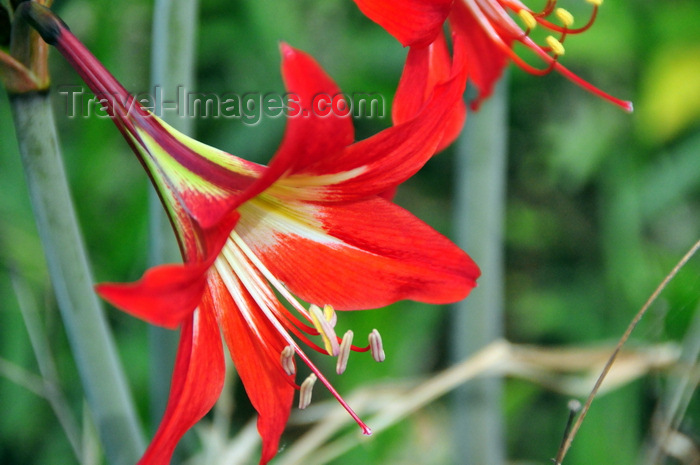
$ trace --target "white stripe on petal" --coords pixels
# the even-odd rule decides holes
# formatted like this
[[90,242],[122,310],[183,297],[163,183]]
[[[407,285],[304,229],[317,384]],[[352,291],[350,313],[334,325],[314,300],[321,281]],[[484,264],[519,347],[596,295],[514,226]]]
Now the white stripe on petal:
[[240,206],[239,210],[241,217],[235,229],[247,244],[254,244],[254,249],[277,246],[280,236],[293,235],[323,244],[330,245],[346,246],[343,242],[328,235],[323,228],[323,223],[320,219],[323,215],[323,207],[305,203],[287,202],[283,203],[270,196],[262,195]]

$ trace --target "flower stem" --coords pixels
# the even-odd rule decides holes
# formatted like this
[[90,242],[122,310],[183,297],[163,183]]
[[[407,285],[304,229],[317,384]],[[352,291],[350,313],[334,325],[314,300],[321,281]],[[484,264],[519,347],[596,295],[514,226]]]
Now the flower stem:
[[[155,95],[159,95],[155,88],[162,92],[162,101],[174,102],[178,101],[179,86],[186,90],[192,90],[194,79],[194,55],[198,4],[198,0],[156,0],[154,5],[151,68],[151,83]],[[151,417],[154,424],[158,424],[165,410],[167,401],[178,338],[177,332],[154,326],[149,324],[149,351],[152,370],[150,387],[151,407]],[[180,254],[170,222],[154,189],[149,190],[149,264],[154,265],[181,261]],[[193,129],[192,119],[185,116],[179,116],[179,107],[171,112],[163,112],[160,106],[156,105],[154,109],[156,114],[177,130],[188,135],[192,135]]]
[[15,294],[37,363],[45,389],[46,398],[63,429],[67,439],[79,463],[85,463],[82,459],[82,449],[80,429],[71,411],[67,400],[59,385],[59,377],[51,350],[48,336],[44,329],[38,306],[34,300],[30,290],[20,277],[12,273],[11,278]]
[[[478,285],[469,298],[453,306],[451,351],[454,362],[471,356],[490,343],[502,337],[503,303],[503,221],[505,213],[505,202],[507,119],[506,76],[498,84],[492,97],[482,105],[478,112],[470,114],[457,146],[455,239],[457,244],[469,253],[483,271]],[[501,380],[496,377],[476,380],[455,391],[453,408],[454,452],[460,463],[498,465],[504,463],[503,427],[501,417]]]
[[91,412],[98,429],[109,463],[116,465],[132,465],[137,461],[145,446],[138,424],[132,397],[127,385],[122,367],[117,357],[113,338],[105,320],[103,309],[93,289],[93,282],[61,159],[55,126],[48,94],[35,92],[10,96],[10,100],[23,164],[38,229],[59,307]]

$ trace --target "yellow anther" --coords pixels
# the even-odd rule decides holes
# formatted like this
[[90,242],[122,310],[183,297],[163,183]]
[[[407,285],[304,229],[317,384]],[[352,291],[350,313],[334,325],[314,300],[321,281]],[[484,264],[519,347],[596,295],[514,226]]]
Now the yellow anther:
[[574,18],[572,14],[567,10],[563,8],[558,8],[555,10],[555,14],[559,20],[562,24],[564,26],[568,28],[574,23]]
[[373,329],[369,336],[370,349],[373,359],[378,362],[383,362],[385,359],[385,353],[383,347],[382,339],[380,334],[377,329]]
[[603,0],[585,0],[589,3],[596,6],[601,6],[603,2]]
[[340,346],[339,353],[337,361],[336,370],[337,374],[342,374],[346,370],[349,357],[354,334],[352,330],[348,330],[343,337]]
[[298,405],[299,409],[305,409],[310,404],[312,397],[312,393],[313,387],[318,377],[312,372],[304,381],[301,386],[300,390],[299,401]]
[[337,322],[337,315],[334,309],[331,305],[326,304],[323,309],[323,315],[327,322],[329,322],[330,326],[334,328]]
[[564,55],[565,51],[564,47],[560,41],[554,37],[550,35],[551,36],[547,36],[545,40],[551,49],[553,53],[557,56]]
[[537,22],[535,18],[528,10],[522,9],[518,12],[518,14],[528,29],[531,30],[535,28],[537,24]]
[[[337,337],[330,323],[324,314],[318,306],[312,304],[309,308],[309,312],[314,326],[321,336],[327,353],[332,356],[338,356],[339,346],[337,342]],[[333,307],[326,306],[331,308],[331,312]]]
[[288,375],[293,375],[296,373],[296,369],[294,360],[294,356],[295,352],[293,346],[289,345],[284,348],[281,353],[280,358],[280,362],[284,371]]

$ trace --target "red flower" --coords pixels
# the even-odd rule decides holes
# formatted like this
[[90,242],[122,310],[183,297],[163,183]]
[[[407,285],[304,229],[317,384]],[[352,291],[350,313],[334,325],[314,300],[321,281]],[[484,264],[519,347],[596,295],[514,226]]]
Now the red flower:
[[451,66],[444,79],[431,83],[432,90],[411,118],[368,139],[354,143],[353,125],[349,117],[315,115],[311,103],[318,94],[338,95],[340,90],[309,55],[282,44],[282,75],[291,99],[287,108],[290,113],[283,142],[267,168],[199,143],[177,132],[144,110],[62,24],[41,31],[46,40],[54,43],[102,101],[152,179],[171,218],[185,264],[159,266],[147,271],[140,281],[130,284],[101,284],[97,291],[114,305],[153,324],[182,329],[167,409],[158,431],[139,464],[147,465],[167,464],[180,437],[212,408],[221,391],[224,375],[223,336],[251,402],[259,414],[258,429],[264,443],[260,463],[267,463],[275,454],[297,389],[295,357],[300,358],[312,373],[301,386],[300,407],[307,405],[314,380],[318,377],[368,435],[370,431],[334,389],[306,354],[306,347],[338,357],[337,372],[344,371],[350,351],[370,351],[378,362],[384,359],[379,332],[372,331],[367,347],[352,346],[352,331],[339,338],[333,330],[338,317],[334,310],[369,309],[407,298],[437,304],[457,301],[467,296],[480,272],[471,259],[450,241],[401,208],[379,196],[413,175],[434,153],[448,129],[443,122],[464,90],[464,68]]
[[[447,55],[442,32],[442,24],[447,20],[454,35],[461,37],[466,49],[464,55],[469,78],[480,93],[472,104],[473,110],[492,93],[495,84],[509,60],[528,72],[539,75],[555,70],[585,89],[629,111],[633,110],[631,102],[620,100],[593,86],[560,64],[559,58],[564,52],[563,41],[569,35],[578,34],[588,30],[593,23],[602,0],[586,0],[594,8],[585,26],[573,28],[574,18],[567,10],[556,8],[556,0],[548,0],[542,11],[535,12],[518,0],[353,0],[368,17],[382,26],[405,46],[411,46],[406,67],[415,67],[415,63],[421,62],[444,68],[450,62],[445,62]],[[533,52],[545,65],[541,70],[529,64],[513,50],[514,43],[520,43]],[[529,35],[536,26],[546,28],[552,35],[546,37],[543,44],[538,43]],[[417,69],[410,69],[402,81],[415,81]],[[520,26],[513,16],[517,16],[524,26]],[[401,103],[401,96],[397,95],[396,100]],[[423,74],[432,72],[424,69]]]

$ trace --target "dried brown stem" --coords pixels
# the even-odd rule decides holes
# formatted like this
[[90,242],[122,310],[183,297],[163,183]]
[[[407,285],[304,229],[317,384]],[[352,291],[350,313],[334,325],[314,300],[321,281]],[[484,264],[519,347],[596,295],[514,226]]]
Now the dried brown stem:
[[645,314],[651,305],[680,270],[692,257],[700,247],[700,240],[698,240],[680,260],[654,291],[632,320],[611,354],[595,384],[582,409],[580,414],[560,448],[554,461],[555,465],[561,465],[563,460],[587,413],[604,380],[616,359],[622,347],[629,338],[632,332]]

